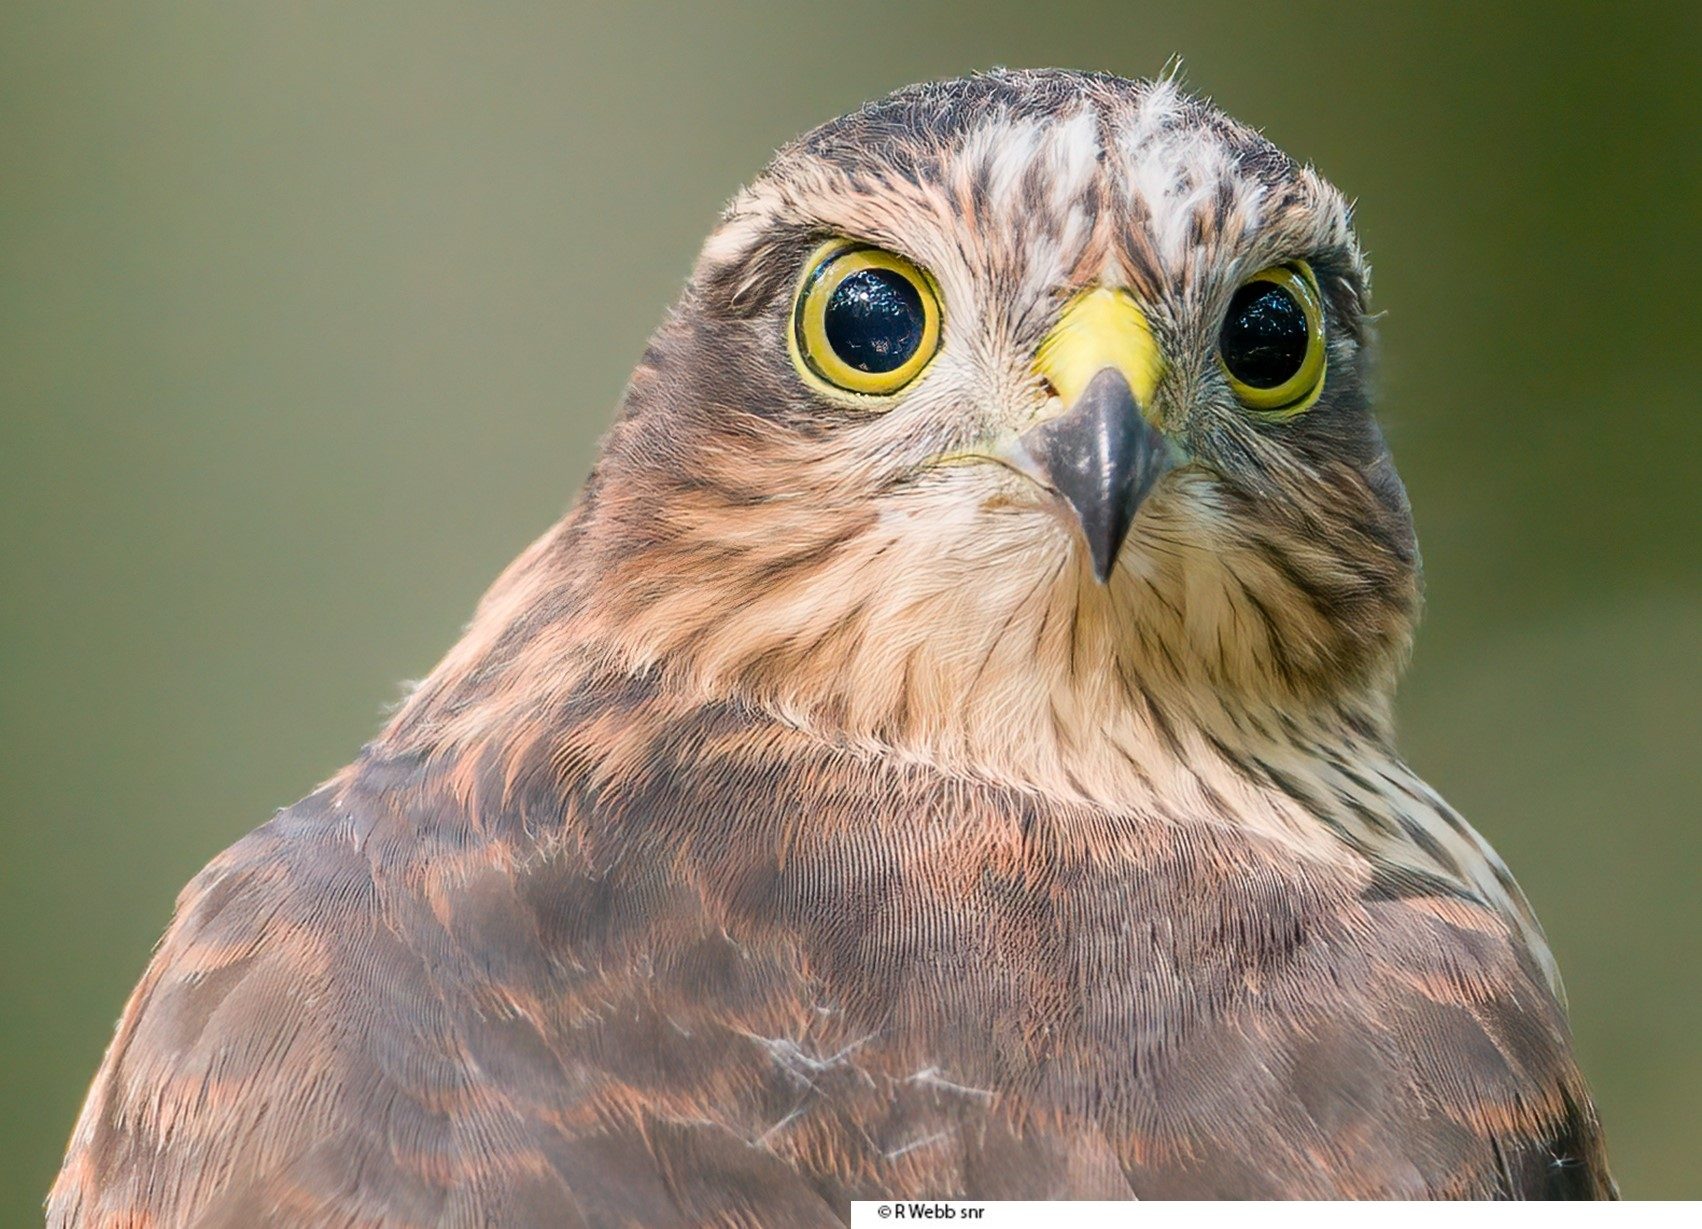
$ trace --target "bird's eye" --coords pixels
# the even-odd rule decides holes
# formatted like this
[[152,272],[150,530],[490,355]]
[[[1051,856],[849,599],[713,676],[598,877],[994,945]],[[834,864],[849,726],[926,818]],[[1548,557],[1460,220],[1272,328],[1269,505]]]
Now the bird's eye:
[[892,253],[866,246],[836,242],[819,250],[811,259],[797,297],[790,340],[795,362],[806,378],[836,390],[876,396],[890,395],[911,384],[928,364],[939,345],[941,305],[932,279],[916,266]]
[[1300,261],[1270,268],[1255,274],[1235,292],[1219,336],[1219,357],[1233,392],[1243,405],[1265,417],[1280,419],[1295,415],[1312,406],[1321,391],[1326,363],[1320,294],[1309,266]]

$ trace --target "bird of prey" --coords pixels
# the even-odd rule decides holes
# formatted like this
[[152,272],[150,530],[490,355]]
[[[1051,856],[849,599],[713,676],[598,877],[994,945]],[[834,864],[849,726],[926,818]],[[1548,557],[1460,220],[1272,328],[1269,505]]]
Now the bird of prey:
[[1390,703],[1420,603],[1419,561],[1406,497],[1370,409],[1368,272],[1343,197],[1319,175],[1174,82],[1031,69],[904,88],[799,138],[731,202],[636,370],[578,504],[494,583],[464,637],[350,766],[219,856],[188,886],[95,1079],[49,1205],[54,1226],[813,1226],[843,1223],[853,1198],[1446,1197],[1612,1197],[1597,1114],[1574,1059],[1554,964],[1526,901],[1493,850],[1397,754]]

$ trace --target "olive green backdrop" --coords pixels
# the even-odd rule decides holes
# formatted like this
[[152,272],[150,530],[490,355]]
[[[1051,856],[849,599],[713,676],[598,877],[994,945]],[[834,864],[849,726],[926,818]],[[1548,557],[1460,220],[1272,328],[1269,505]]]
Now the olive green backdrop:
[[734,4],[610,8],[570,3],[8,3],[0,25],[0,1224],[30,1223],[117,1014],[183,882],[218,849],[338,768],[454,638],[484,585],[571,500],[624,380],[723,200],[790,135],[896,85],[995,64],[1062,64],[1149,75],[1180,52],[1190,81],[1357,196],[1383,309],[1383,413],[1415,505],[1429,573],[1429,612],[1401,705],[1409,756],[1505,853],[1544,918],[1569,982],[1578,1037],[1628,1195],[1702,1197],[1702,836],[1698,832],[1702,579],[1699,552],[1698,6],[1436,6],[1202,3]]

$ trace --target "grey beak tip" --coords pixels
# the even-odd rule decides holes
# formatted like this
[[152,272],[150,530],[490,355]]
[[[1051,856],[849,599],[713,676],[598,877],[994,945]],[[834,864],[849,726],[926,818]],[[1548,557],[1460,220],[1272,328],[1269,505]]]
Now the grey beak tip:
[[1110,575],[1115,559],[1115,554],[1107,549],[1103,549],[1099,543],[1092,544],[1093,570],[1096,580],[1102,585],[1108,583]]
[[1101,584],[1107,583],[1118,555],[1142,501],[1174,460],[1167,440],[1146,420],[1122,373],[1110,368],[1097,373],[1065,416],[1035,428],[1033,451],[1043,456],[1050,483],[1074,508],[1090,552],[1095,576]]

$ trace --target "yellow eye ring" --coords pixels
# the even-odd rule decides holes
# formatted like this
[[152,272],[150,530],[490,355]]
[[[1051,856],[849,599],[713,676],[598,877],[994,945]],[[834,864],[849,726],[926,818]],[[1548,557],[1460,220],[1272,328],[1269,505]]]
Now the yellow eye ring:
[[1244,407],[1269,420],[1285,420],[1308,410],[1321,394],[1327,365],[1320,290],[1309,266],[1301,260],[1257,272],[1236,290],[1219,336],[1218,361],[1234,394]]
[[874,397],[889,396],[912,384],[934,357],[940,344],[941,312],[938,288],[927,272],[889,251],[838,239],[819,248],[810,258],[798,289],[788,335],[789,351],[800,374],[809,382],[828,391]]

